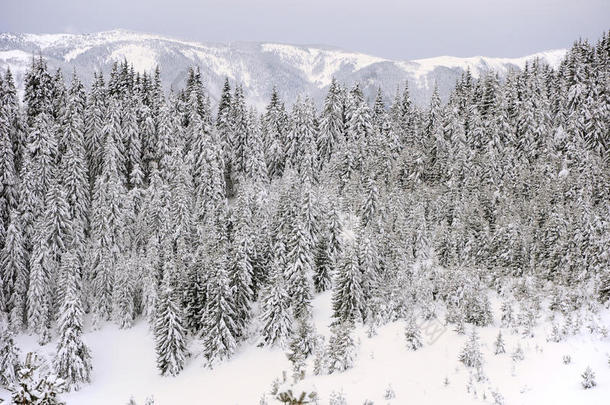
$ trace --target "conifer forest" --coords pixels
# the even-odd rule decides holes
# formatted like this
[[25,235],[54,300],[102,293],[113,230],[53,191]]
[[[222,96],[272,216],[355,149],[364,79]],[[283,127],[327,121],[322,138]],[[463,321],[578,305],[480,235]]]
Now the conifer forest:
[[[447,402],[495,404],[548,403],[535,396],[519,397],[525,383],[512,388],[500,381],[526,375],[525,361],[549,373],[568,371],[575,376],[551,382],[572,386],[571,403],[601,403],[610,393],[610,31],[596,41],[576,40],[556,68],[536,59],[502,77],[492,70],[476,77],[466,70],[446,98],[435,89],[427,106],[414,104],[407,81],[395,93],[366,97],[361,84],[332,80],[321,103],[305,93],[289,104],[275,87],[264,110],[248,104],[243,84],[226,78],[219,100],[211,98],[199,68],[189,67],[184,82],[170,88],[161,84],[161,70],[138,72],[127,60],[115,63],[110,74],[95,73],[85,81],[79,72],[54,71],[43,56],[32,57],[21,92],[10,69],[0,73],[0,396],[8,404],[77,404],[106,373],[114,352],[100,350],[114,339],[146,339],[129,349],[150,357],[145,370],[164,384],[180,380],[183,387],[198,385],[197,375],[228,375],[248,361],[247,372],[224,383],[227,394],[260,373],[275,376],[255,385],[247,399],[167,399],[152,383],[122,396],[120,404],[408,404],[415,386],[401,380],[399,367],[385,375],[383,346],[398,342],[401,367],[427,370],[425,353],[451,353],[433,377],[433,390],[449,392]],[[379,378],[359,376],[377,363]],[[346,377],[352,375],[359,388],[352,390]],[[114,389],[106,385],[89,399]]]

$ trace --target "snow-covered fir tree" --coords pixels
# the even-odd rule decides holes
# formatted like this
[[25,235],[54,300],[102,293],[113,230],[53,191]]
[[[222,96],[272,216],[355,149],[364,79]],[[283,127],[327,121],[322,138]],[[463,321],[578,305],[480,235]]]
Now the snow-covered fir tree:
[[14,334],[9,327],[8,321],[4,319],[0,319],[0,371],[0,386],[7,388],[12,384],[16,383],[19,369],[20,368],[19,359],[19,350],[15,343]]
[[63,380],[54,374],[45,371],[47,368],[45,362],[35,353],[30,352],[26,355],[25,359],[18,372],[17,382],[10,386],[11,398],[14,404],[24,405],[35,404],[62,405],[66,404],[58,396],[65,391],[65,385]]
[[482,354],[480,348],[480,343],[478,334],[475,328],[473,328],[467,343],[460,354],[459,359],[465,366],[473,368],[479,368],[482,366],[483,362]]
[[405,331],[405,337],[408,350],[413,350],[413,351],[417,350],[423,346],[419,325],[417,323],[414,315],[412,313],[406,318]]
[[70,250],[62,255],[62,261],[60,270],[61,276],[61,286],[63,293],[63,300],[60,311],[60,316],[58,321],[59,329],[59,338],[56,355],[54,361],[54,369],[57,375],[64,380],[67,390],[77,390],[84,384],[90,382],[90,376],[92,368],[92,358],[89,349],[84,342],[82,337],[83,331],[83,318],[82,297],[81,293],[82,285],[78,256],[74,250]]
[[230,281],[227,271],[226,244],[220,236],[212,245],[215,250],[213,259],[210,263],[212,273],[208,281],[207,290],[207,302],[202,321],[203,328],[202,332],[204,337],[203,352],[208,366],[213,367],[216,363],[230,358],[235,351],[238,327],[236,320],[236,313],[230,287]]
[[345,321],[347,322],[336,323],[332,328],[332,334],[328,346],[328,370],[329,374],[336,372],[342,372],[352,367],[356,358],[356,345],[353,337],[354,325],[351,321]]
[[[262,328],[261,332],[263,342],[268,345],[279,345],[281,348],[286,342],[291,333],[292,327],[292,320],[290,308],[290,298],[287,291],[286,285],[279,261],[283,260],[280,253],[273,259],[270,279],[270,283],[262,297],[262,309],[261,316]],[[280,246],[276,246],[276,252],[283,252]]]
[[362,311],[364,303],[364,298],[362,288],[362,276],[358,261],[357,251],[354,245],[356,241],[349,241],[343,246],[342,255],[336,273],[336,278],[334,282],[333,303],[333,316],[339,322],[357,322],[362,320]]
[[112,312],[112,297],[114,286],[114,270],[119,261],[121,251],[124,249],[123,242],[123,231],[125,216],[125,197],[126,193],[124,179],[119,168],[120,152],[113,137],[107,135],[104,151],[102,172],[95,182],[93,193],[91,224],[91,239],[89,251],[89,276],[94,290],[93,307],[96,321],[109,320]]
[[154,328],[155,344],[157,359],[157,365],[162,375],[176,376],[184,367],[187,355],[186,341],[187,333],[184,323],[184,317],[175,288],[175,270],[173,262],[170,258],[165,264],[163,271],[163,279],[159,295],[156,311]]
[[501,330],[500,330],[494,342],[494,353],[495,355],[502,354],[506,352],[503,338]]

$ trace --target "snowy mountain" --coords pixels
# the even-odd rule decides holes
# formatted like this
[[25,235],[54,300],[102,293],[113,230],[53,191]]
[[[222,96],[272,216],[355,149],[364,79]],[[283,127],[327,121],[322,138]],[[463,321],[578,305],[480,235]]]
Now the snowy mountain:
[[498,58],[480,57],[462,58],[446,56],[408,61],[396,61],[326,46],[314,46],[251,42],[207,43],[186,41],[155,35],[119,30],[88,34],[30,34],[0,33],[0,69],[11,67],[21,88],[24,75],[34,55],[41,55],[47,59],[51,68],[61,68],[67,76],[74,67],[83,78],[91,78],[93,71],[102,71],[108,75],[114,61],[128,60],[137,71],[151,71],[159,64],[166,87],[178,88],[182,86],[189,65],[200,67],[212,97],[217,98],[225,76],[244,85],[249,102],[261,106],[267,103],[273,84],[290,104],[299,94],[312,94],[320,102],[333,76],[344,83],[361,82],[368,97],[372,97],[377,87],[381,87],[387,97],[392,97],[400,83],[408,79],[413,99],[419,104],[426,103],[435,81],[443,97],[449,93],[458,77],[468,68],[476,78],[490,69],[504,75],[511,69],[522,69],[526,61],[538,57],[555,67],[565,55],[565,50],[554,50],[518,58]]

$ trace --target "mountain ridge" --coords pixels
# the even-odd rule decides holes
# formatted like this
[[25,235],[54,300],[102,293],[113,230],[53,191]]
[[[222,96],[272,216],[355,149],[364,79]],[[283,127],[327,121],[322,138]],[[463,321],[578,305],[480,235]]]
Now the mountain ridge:
[[107,76],[114,61],[128,60],[136,71],[150,71],[159,65],[164,85],[175,89],[182,87],[188,66],[198,66],[213,99],[218,98],[224,77],[244,85],[247,100],[259,108],[265,105],[274,84],[288,104],[304,93],[312,95],[319,104],[332,77],[347,84],[359,81],[367,97],[372,98],[379,86],[389,100],[400,85],[408,81],[412,97],[418,105],[426,104],[436,81],[442,97],[446,97],[452,89],[457,78],[468,68],[475,78],[491,70],[504,77],[510,69],[522,69],[527,61],[539,58],[553,67],[557,66],[565,55],[565,49],[549,50],[517,58],[505,58],[477,56],[467,58],[447,56],[409,60],[396,60],[350,51],[327,45],[299,45],[275,42],[233,41],[227,42],[202,42],[179,39],[156,34],[119,29],[85,34],[59,34],[0,33],[0,69],[10,67],[16,78],[18,87],[22,88],[23,78],[33,56],[40,55],[46,58],[51,69],[61,68],[65,75],[74,68],[85,77],[90,77],[93,71],[101,71]]

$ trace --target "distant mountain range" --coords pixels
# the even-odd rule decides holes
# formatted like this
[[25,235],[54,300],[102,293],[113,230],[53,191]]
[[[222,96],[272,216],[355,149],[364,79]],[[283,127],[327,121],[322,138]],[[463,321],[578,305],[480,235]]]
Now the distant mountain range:
[[158,35],[119,30],[87,34],[46,34],[0,33],[0,68],[10,67],[17,81],[18,88],[22,89],[24,76],[34,55],[43,55],[52,69],[61,68],[68,80],[74,67],[88,85],[94,71],[101,71],[108,75],[114,61],[128,60],[137,71],[151,71],[159,64],[163,83],[167,87],[182,88],[189,66],[198,66],[213,99],[217,99],[225,77],[243,84],[248,101],[261,108],[268,102],[272,87],[276,86],[283,99],[290,104],[301,94],[311,94],[317,102],[321,102],[332,77],[346,84],[360,82],[367,97],[373,98],[379,86],[390,100],[394,95],[398,86],[408,81],[413,100],[420,105],[427,103],[436,81],[442,97],[446,97],[452,89],[457,78],[468,68],[476,78],[490,70],[496,71],[502,77],[511,69],[522,69],[527,60],[539,58],[552,66],[558,66],[565,54],[565,49],[547,51],[519,58],[470,57],[464,58],[446,56],[408,61],[396,61],[328,46],[316,46],[252,42],[208,43],[178,40]]

